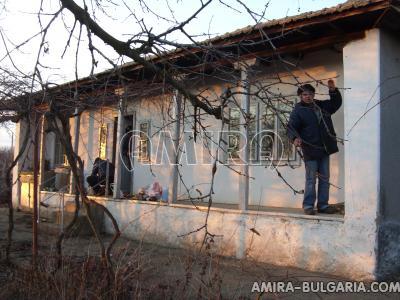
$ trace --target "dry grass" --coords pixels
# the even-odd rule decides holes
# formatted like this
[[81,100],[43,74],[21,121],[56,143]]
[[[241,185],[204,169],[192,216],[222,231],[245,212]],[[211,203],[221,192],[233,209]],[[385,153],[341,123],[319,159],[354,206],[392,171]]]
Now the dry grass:
[[188,252],[181,256],[168,259],[161,264],[159,259],[151,259],[157,253],[145,253],[139,243],[133,246],[119,247],[117,252],[114,256],[115,266],[115,275],[109,278],[107,270],[98,257],[93,255],[81,256],[74,255],[64,256],[62,266],[58,271],[54,267],[55,258],[51,255],[42,255],[37,270],[33,270],[28,264],[8,267],[3,264],[2,270],[8,277],[1,283],[3,287],[0,291],[0,299],[136,299],[140,298],[147,299],[221,299],[221,287],[222,281],[218,264],[219,258],[208,255],[197,256],[193,253]]

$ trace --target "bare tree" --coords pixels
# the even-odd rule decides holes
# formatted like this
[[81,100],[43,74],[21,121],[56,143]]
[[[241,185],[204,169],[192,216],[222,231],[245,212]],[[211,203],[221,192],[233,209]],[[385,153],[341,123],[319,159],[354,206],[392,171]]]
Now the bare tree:
[[[293,89],[301,82],[291,72],[300,67],[299,63],[282,57],[276,50],[275,41],[286,37],[287,31],[272,37],[262,30],[254,40],[236,41],[210,37],[210,33],[197,35],[190,32],[188,28],[214,2],[234,11],[239,9],[250,16],[255,26],[265,19],[266,9],[259,14],[241,1],[199,1],[195,10],[183,20],[177,20],[172,10],[167,16],[154,10],[144,0],[132,5],[124,0],[116,4],[112,0],[83,2],[79,5],[74,0],[60,0],[49,12],[42,1],[37,14],[40,30],[36,35],[6,51],[7,57],[13,62],[14,51],[38,37],[39,45],[33,72],[28,75],[18,71],[14,72],[3,70],[3,77],[12,79],[5,81],[4,88],[1,92],[0,111],[1,121],[14,121],[23,120],[30,124],[34,115],[46,122],[61,142],[69,163],[77,192],[75,217],[67,227],[67,232],[76,222],[81,203],[85,208],[90,225],[99,243],[102,258],[109,271],[109,279],[113,278],[112,248],[121,233],[117,222],[106,207],[87,197],[84,181],[84,168],[82,160],[74,149],[70,131],[69,120],[90,109],[119,101],[114,89],[125,88],[131,95],[150,96],[162,93],[170,97],[159,131],[183,120],[191,125],[194,141],[202,140],[204,147],[212,158],[209,191],[196,197],[190,195],[197,186],[187,186],[181,172],[179,177],[192,202],[207,200],[209,213],[213,200],[215,175],[224,155],[233,155],[227,150],[228,138],[221,133],[216,139],[209,136],[207,121],[211,117],[216,119],[222,132],[232,125],[228,112],[230,108],[236,109],[240,121],[237,125],[248,127],[259,118],[241,106],[241,97],[250,97],[262,103],[276,116],[283,129],[287,123],[288,112],[277,107],[276,102],[283,102],[289,109],[293,103],[293,94],[286,98],[274,88],[285,84]],[[43,56],[51,49],[48,42],[50,32],[57,21],[61,21],[69,33],[62,56],[75,44],[75,81],[62,85],[44,80],[42,74],[46,69]],[[140,29],[129,33],[125,39],[118,38],[102,25],[98,15],[108,16],[112,20],[112,10],[117,5],[124,6],[129,13],[128,18],[134,20]],[[100,207],[111,221],[114,227],[114,239],[105,247],[91,215],[91,205]],[[290,80],[275,74],[265,83],[258,81],[263,66],[273,63],[269,57],[245,54],[265,46],[270,52],[274,63],[292,75]],[[78,79],[79,52],[84,46],[88,47],[91,59],[91,69],[87,81]],[[156,32],[135,10],[134,5],[140,5],[141,10],[171,24],[167,29]],[[262,65],[245,79],[241,78],[240,68],[234,68],[238,60],[255,59]],[[173,96],[177,91],[182,98],[183,108],[174,120],[172,116]],[[20,152],[9,169],[8,176],[29,145],[29,130],[37,132],[40,128],[28,129]],[[99,58],[110,64],[112,69],[104,74],[94,74]],[[207,215],[204,225],[192,232],[204,231],[204,245],[217,234],[208,231]],[[276,173],[293,193],[303,193],[287,182],[271,159],[269,165],[275,166]],[[213,79],[226,88],[219,93],[206,85]],[[57,239],[58,263],[60,267],[64,232]],[[12,204],[10,199],[9,206],[10,214],[9,245],[7,249],[8,258],[12,231]],[[234,167],[225,166],[241,176],[248,177],[248,173]],[[116,59],[111,58],[102,46],[110,46]],[[178,148],[175,158],[178,162],[184,149]],[[309,82],[324,81],[328,78],[310,78]],[[179,33],[187,42],[177,41],[175,37]],[[183,138],[184,128],[180,129],[179,141]],[[122,64],[127,58],[133,62]],[[22,82],[23,89],[15,89]],[[3,34],[3,45],[7,44]],[[125,72],[130,66],[132,71]]]

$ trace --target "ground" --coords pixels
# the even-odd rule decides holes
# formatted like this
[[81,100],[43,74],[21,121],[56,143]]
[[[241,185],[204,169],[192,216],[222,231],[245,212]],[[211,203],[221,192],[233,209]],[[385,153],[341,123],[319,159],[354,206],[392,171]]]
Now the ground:
[[[251,293],[254,282],[266,282],[291,281],[296,287],[306,281],[321,282],[333,281],[337,282],[345,279],[298,269],[281,267],[251,261],[220,257],[211,251],[200,253],[188,250],[168,248],[120,238],[113,251],[113,259],[116,271],[114,285],[111,292],[104,284],[105,272],[98,258],[99,250],[98,244],[94,238],[89,236],[68,237],[63,246],[64,256],[63,264],[59,272],[55,271],[54,247],[59,225],[40,223],[40,255],[38,271],[33,272],[30,268],[32,231],[31,214],[26,212],[16,212],[14,239],[12,249],[12,265],[0,263],[0,299],[51,299],[55,297],[62,299],[89,299],[100,298],[131,299],[135,298],[176,299],[208,298],[249,299],[349,299],[375,299],[379,297],[386,299],[398,299],[398,294],[358,294],[304,293],[297,291],[293,293]],[[7,225],[7,208],[0,208],[0,241],[3,259]],[[101,236],[105,242],[110,241],[111,236]],[[112,296],[114,291],[119,297]]]

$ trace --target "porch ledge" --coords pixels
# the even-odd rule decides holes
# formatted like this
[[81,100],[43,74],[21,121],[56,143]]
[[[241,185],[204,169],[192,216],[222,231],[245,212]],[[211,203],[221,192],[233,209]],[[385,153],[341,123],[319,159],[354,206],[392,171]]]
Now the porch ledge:
[[[216,203],[209,209],[212,211],[224,213],[255,215],[260,215],[276,217],[285,217],[301,219],[306,219],[314,221],[330,221],[344,223],[344,216],[337,214],[332,215],[318,214],[312,216],[303,214],[302,209],[295,209],[280,207],[262,207],[258,208],[251,205],[249,210],[244,211],[237,209],[235,204],[226,204]],[[101,201],[123,202],[128,203],[132,203],[146,205],[166,206],[187,209],[207,211],[207,203],[196,203],[196,207],[189,201],[185,201],[185,203],[176,203],[170,204],[157,201],[145,201],[130,199],[117,199],[101,197],[94,197],[90,196],[90,198]],[[222,205],[224,207],[217,207]]]
[[[325,214],[307,215],[303,213],[302,209],[298,208],[272,207],[250,205],[248,210],[243,211],[238,209],[236,204],[214,203],[210,210],[212,211],[231,214],[258,215],[277,217],[283,217],[301,219],[305,219],[313,221],[330,221],[344,223],[344,216],[339,214],[329,215]],[[111,197],[97,196],[88,196],[89,199],[95,200],[103,204],[107,202],[122,202],[128,204],[136,204],[158,206],[164,206],[203,211],[207,211],[208,202],[196,203],[196,207],[189,201],[178,201],[172,204],[158,201],[146,201],[131,199],[115,199]],[[44,194],[56,194],[60,192],[41,191]],[[65,193],[65,197],[74,197],[74,195]]]
[[[312,216],[310,215],[305,215],[301,209],[290,209],[283,207],[258,207],[250,205],[249,209],[244,211],[237,209],[237,205],[233,204],[229,205],[223,204],[224,207],[218,207],[221,203],[215,203],[213,207],[210,208],[211,211],[216,211],[226,213],[239,214],[256,215],[260,215],[278,217],[286,217],[302,219],[316,220],[333,221],[337,222],[344,223],[344,216],[336,214],[334,215],[327,215],[317,214]],[[178,203],[174,203],[169,206],[190,209],[197,209],[202,211],[206,211],[208,203],[204,203],[198,204],[196,202],[197,208],[191,203],[187,203],[183,204]]]

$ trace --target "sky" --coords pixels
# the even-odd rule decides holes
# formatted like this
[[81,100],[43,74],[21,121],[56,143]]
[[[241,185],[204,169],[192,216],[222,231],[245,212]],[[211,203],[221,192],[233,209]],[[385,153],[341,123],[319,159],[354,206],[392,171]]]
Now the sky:
[[[40,31],[41,26],[45,26],[53,18],[51,14],[59,9],[59,1],[55,0],[44,1],[46,6],[42,8],[43,15],[39,22],[37,14],[41,0],[23,1],[6,1],[6,8],[0,8],[0,30],[1,34],[0,49],[0,66],[12,69],[17,69],[27,74],[32,74],[38,57],[41,63],[39,68],[42,80],[51,84],[57,84],[72,80],[76,77],[81,78],[90,75],[91,69],[91,57],[87,45],[86,32],[82,32],[83,41],[80,45],[78,55],[76,51],[79,31],[76,27],[68,48],[66,46],[69,36],[69,31],[73,26],[73,18],[69,13],[65,13],[51,25],[44,40],[46,52],[37,53],[43,37],[39,36],[23,43]],[[170,27],[172,23],[163,19],[182,21],[199,8],[200,0],[146,0],[149,9],[144,9],[140,6],[139,1],[130,1],[131,5],[128,9],[118,0],[112,2],[120,5],[106,4],[105,13],[97,12],[96,17],[101,26],[121,40],[127,40],[140,30],[136,20],[141,20],[156,34]],[[226,5],[222,5],[220,1],[214,0],[210,5],[196,18],[187,26],[187,31],[198,36],[199,40],[221,34],[256,23],[236,0],[225,0]],[[265,17],[261,22],[333,6],[346,1],[342,0],[242,0],[249,8],[256,12],[261,13],[265,10]],[[129,61],[120,58],[108,47],[98,40],[94,39],[94,44],[99,46],[103,54],[118,64]],[[0,147],[11,146],[13,126],[9,125],[10,131],[0,127]],[[93,72],[96,73],[112,67],[101,55],[96,55],[98,63]],[[182,35],[173,34],[167,38],[174,41],[189,42]],[[5,57],[6,49],[11,50],[11,57]],[[25,44],[16,50],[16,45]],[[164,18],[155,16],[156,12]],[[80,0],[75,1],[81,5]]]

